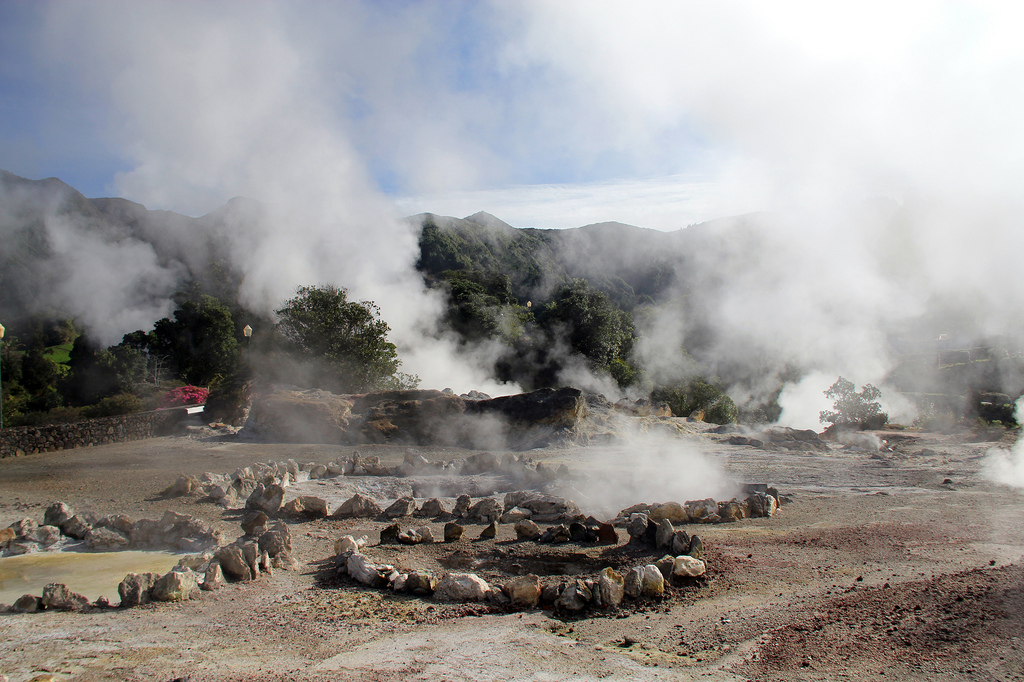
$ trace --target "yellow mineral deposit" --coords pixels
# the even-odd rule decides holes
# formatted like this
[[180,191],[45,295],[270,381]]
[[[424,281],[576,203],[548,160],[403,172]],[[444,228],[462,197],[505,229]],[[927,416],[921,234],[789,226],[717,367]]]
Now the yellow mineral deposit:
[[91,553],[71,552],[34,553],[0,559],[0,603],[10,604],[26,593],[41,597],[43,587],[50,583],[63,583],[72,591],[82,594],[92,601],[104,595],[113,603],[119,601],[117,587],[127,573],[153,572],[163,574],[175,566],[182,555],[167,552],[147,551],[123,551],[119,552]]

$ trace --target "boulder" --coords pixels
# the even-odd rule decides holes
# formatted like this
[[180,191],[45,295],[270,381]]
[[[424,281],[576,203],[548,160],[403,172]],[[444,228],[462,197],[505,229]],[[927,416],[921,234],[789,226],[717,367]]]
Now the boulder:
[[0,546],[6,547],[18,537],[18,536],[14,529],[10,527],[6,528],[0,530]]
[[393,544],[399,542],[399,537],[402,533],[402,529],[398,523],[395,523],[382,528],[379,534],[379,544]]
[[777,500],[774,496],[763,493],[752,493],[744,502],[748,512],[748,516],[752,518],[764,518],[774,516],[778,506]]
[[685,554],[689,551],[690,543],[690,537],[684,530],[677,530],[673,535],[669,549],[675,556]]
[[514,528],[518,540],[522,541],[527,540],[534,540],[540,537],[542,533],[538,525],[531,520],[527,519],[515,523]]
[[602,544],[618,544],[619,540],[616,530],[610,523],[598,523],[598,542]]
[[284,524],[279,522],[270,529],[261,534],[257,540],[258,548],[260,552],[266,551],[272,558],[280,553],[292,550],[290,529]]
[[648,516],[644,513],[638,512],[630,515],[627,527],[627,531],[630,536],[630,541],[634,543],[644,543],[646,540],[646,536],[648,528]]
[[355,581],[367,586],[375,588],[381,588],[387,586],[388,582],[387,576],[390,571],[387,567],[375,565],[369,561],[366,556],[359,553],[354,553],[348,557],[346,564],[346,570],[349,576]]
[[533,512],[521,507],[513,507],[513,508],[505,512],[500,516],[499,521],[504,524],[515,523],[522,520],[531,518]]
[[87,548],[91,551],[100,551],[104,552],[113,551],[118,551],[126,549],[129,544],[129,540],[126,536],[108,528],[101,527],[89,530],[84,537]]
[[465,531],[464,527],[454,522],[445,523],[444,530],[444,540],[446,543],[459,541],[462,537]]
[[61,530],[56,526],[46,525],[37,526],[30,531],[25,537],[44,546],[49,546],[55,544],[61,540]]
[[432,573],[421,570],[413,570],[406,577],[403,589],[406,592],[419,596],[426,596],[434,593],[438,582],[436,577]]
[[257,537],[266,531],[269,518],[265,512],[261,511],[250,511],[242,518],[241,527],[246,536]]
[[691,536],[689,545],[685,554],[695,558],[700,558],[703,554],[703,546],[702,542],[698,536]]
[[225,585],[225,577],[219,562],[211,561],[206,569],[202,583],[200,584],[200,588],[205,591],[211,591],[219,589]]
[[161,576],[156,573],[128,573],[118,586],[118,592],[120,599],[120,606],[124,608],[136,606],[151,602],[150,591],[154,584]]
[[426,544],[435,543],[435,538],[432,530],[428,525],[423,525],[416,529],[416,533],[418,534],[421,539],[422,543]]
[[295,517],[316,518],[327,518],[329,515],[328,503],[324,499],[313,496],[301,496],[293,499],[286,503],[282,507],[282,513]]
[[484,540],[495,539],[496,535],[496,523],[492,521],[488,526],[484,528],[479,537]]
[[346,535],[336,540],[334,544],[334,551],[336,556],[348,552],[357,552],[360,548],[356,540],[350,535]]
[[179,475],[177,479],[169,487],[162,491],[161,496],[166,498],[179,497],[187,495],[200,489],[200,485],[198,480],[195,476],[189,475]]
[[475,574],[457,573],[449,573],[438,582],[435,588],[434,597],[440,601],[458,602],[485,601],[490,590],[488,583]]
[[642,580],[640,594],[645,597],[653,597],[662,595],[664,592],[665,581],[661,572],[657,566],[650,564],[643,568]]
[[625,593],[624,588],[625,582],[623,576],[610,567],[605,567],[598,576],[598,589],[601,603],[607,607],[618,607],[621,603]]
[[353,404],[352,400],[325,391],[312,389],[303,391],[295,390],[280,390],[255,398],[242,431],[263,441],[270,442],[327,443],[340,444],[350,440],[348,433]]
[[544,446],[560,436],[570,432],[577,428],[587,412],[586,400],[580,390],[567,387],[558,389],[547,388],[521,394],[481,400],[472,400],[465,403],[466,414],[482,416],[494,419],[505,427],[504,440],[520,448]]
[[531,575],[521,576],[510,579],[502,588],[511,601],[512,605],[521,608],[535,608],[539,602],[542,592],[538,575],[529,574]]
[[66,521],[75,515],[75,511],[63,502],[54,502],[44,511],[44,525],[61,527]]
[[689,522],[689,516],[684,506],[677,502],[668,502],[652,506],[648,514],[651,520],[658,523],[664,520],[668,520],[674,524],[684,524]]
[[706,566],[704,562],[700,560],[687,555],[683,555],[675,558],[671,575],[674,580],[681,580],[687,578],[695,578],[704,575],[706,571]]
[[416,504],[414,498],[410,496],[406,496],[398,499],[384,510],[383,514],[389,518],[398,518],[412,515],[416,510]]
[[156,580],[151,590],[151,597],[154,601],[173,602],[185,601],[198,596],[200,589],[195,574],[190,570],[173,570]]
[[665,518],[658,522],[656,536],[655,547],[658,549],[671,547],[672,540],[675,532],[675,528],[669,519]]
[[89,608],[89,599],[80,594],[71,592],[64,584],[52,583],[44,586],[41,601],[42,606],[47,609],[74,611],[81,611]]
[[457,518],[465,518],[469,513],[471,502],[471,497],[466,494],[462,494],[457,497],[455,506],[451,514]]
[[11,607],[11,610],[16,613],[34,613],[42,610],[43,606],[41,598],[33,595],[26,594],[18,598]]
[[283,487],[276,484],[272,484],[265,486],[261,482],[255,488],[246,501],[245,508],[252,510],[263,511],[269,515],[275,515],[281,508],[283,503],[285,492]]
[[719,502],[719,516],[723,522],[736,522],[746,517],[746,507],[734,500],[727,502]]
[[502,514],[502,509],[500,504],[493,498],[488,497],[480,500],[469,509],[467,516],[470,520],[481,521],[487,523],[498,520]]
[[718,514],[718,505],[716,501],[711,498],[694,501],[687,501],[685,504],[686,511],[690,518],[690,523],[717,523],[721,520]]
[[60,525],[60,529],[63,534],[76,540],[84,540],[86,535],[91,529],[91,525],[79,515],[75,515],[70,518]]
[[577,613],[585,609],[593,598],[593,593],[583,580],[578,579],[571,581],[555,602],[555,610],[562,613]]
[[131,517],[123,514],[116,514],[105,517],[98,522],[95,526],[108,528],[126,536],[130,535],[135,522]]
[[437,498],[432,498],[424,502],[421,508],[416,511],[415,515],[419,517],[430,518],[436,518],[447,515],[448,511],[445,507],[442,501]]
[[571,538],[568,527],[564,525],[550,527],[546,530],[537,538],[537,542],[542,543],[552,543],[559,544],[569,542]]
[[545,495],[523,501],[520,506],[530,511],[532,519],[538,522],[547,522],[571,520],[582,514],[580,508],[571,500],[561,497]]
[[332,516],[334,518],[376,518],[382,514],[382,510],[378,504],[372,499],[357,493],[355,495],[339,506]]
[[[423,539],[417,530],[411,529],[406,530],[398,533],[396,539],[398,543],[408,545],[414,545],[422,543]],[[384,544],[383,540],[381,544]]]
[[669,581],[672,576],[672,572],[675,558],[671,555],[664,555],[661,559],[657,560],[654,564],[658,569],[664,580]]
[[230,581],[246,581],[251,580],[253,576],[242,550],[238,545],[231,545],[222,548],[216,552],[215,557],[221,568],[226,579]]
[[273,568],[284,570],[299,570],[302,565],[297,559],[295,559],[289,551],[285,551],[275,556],[271,557],[271,564]]

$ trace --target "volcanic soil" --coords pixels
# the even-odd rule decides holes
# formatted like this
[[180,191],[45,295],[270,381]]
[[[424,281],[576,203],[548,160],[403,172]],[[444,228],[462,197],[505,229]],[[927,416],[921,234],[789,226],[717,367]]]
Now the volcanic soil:
[[[508,613],[492,605],[452,605],[356,587],[332,576],[332,542],[342,534],[369,535],[369,558],[411,567],[475,571],[489,580],[518,569],[597,573],[603,566],[647,561],[632,549],[514,543],[510,526],[501,526],[496,540],[476,540],[483,525],[468,524],[465,539],[452,545],[374,547],[381,522],[323,520],[291,523],[294,553],[303,566],[205,594],[191,602],[77,613],[0,614],[0,673],[12,680],[457,680],[814,680],[895,678],[913,680],[1024,680],[1024,493],[986,481],[979,472],[989,443],[970,433],[877,432],[886,447],[879,451],[831,446],[829,453],[771,450],[735,444],[701,426],[679,446],[698,450],[736,482],[768,482],[793,497],[774,517],[712,526],[685,526],[706,545],[709,574],[704,584],[671,590],[666,598],[577,619],[560,619],[544,611]],[[351,447],[203,441],[174,437],[0,460],[0,527],[27,516],[40,521],[47,504],[60,499],[81,510],[156,519],[167,509],[199,516],[232,540],[241,535],[238,516],[194,495],[166,500],[158,496],[179,474],[226,473],[255,462],[290,459],[325,463],[351,455]],[[553,447],[529,452],[531,458],[598,475],[599,447]],[[403,447],[359,446],[359,452],[397,465],[406,452]],[[451,459],[472,453],[448,449],[418,448],[428,459]],[[665,471],[664,476],[686,476],[687,471]]]

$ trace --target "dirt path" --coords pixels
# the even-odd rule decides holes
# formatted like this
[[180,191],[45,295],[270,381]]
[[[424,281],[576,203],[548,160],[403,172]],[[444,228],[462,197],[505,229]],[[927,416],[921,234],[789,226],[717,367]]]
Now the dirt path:
[[[905,434],[892,453],[834,450],[826,454],[763,450],[726,444],[723,438],[704,433],[687,444],[737,480],[771,482],[795,498],[773,518],[697,528],[708,547],[712,577],[701,589],[676,590],[671,598],[631,611],[572,621],[557,620],[544,613],[500,614],[487,607],[452,606],[360,589],[329,587],[327,562],[334,537],[348,532],[375,534],[378,523],[322,521],[292,524],[295,552],[304,563],[300,572],[279,571],[252,584],[230,586],[188,603],[99,612],[0,615],[0,672],[16,682],[49,672],[54,679],[193,680],[351,680],[828,679],[1023,679],[1024,495],[986,483],[977,473],[987,445],[933,434]],[[39,519],[48,502],[60,499],[82,509],[154,518],[167,509],[198,515],[233,539],[240,534],[236,515],[193,497],[164,500],[155,496],[180,473],[227,472],[254,462],[281,459],[328,462],[351,448],[202,442],[168,438],[0,461],[0,526],[26,516]],[[534,451],[530,455],[567,464],[572,469],[601,469],[608,460],[597,447]],[[359,451],[397,461],[405,450],[361,447]],[[451,458],[465,453],[423,450],[429,458]]]

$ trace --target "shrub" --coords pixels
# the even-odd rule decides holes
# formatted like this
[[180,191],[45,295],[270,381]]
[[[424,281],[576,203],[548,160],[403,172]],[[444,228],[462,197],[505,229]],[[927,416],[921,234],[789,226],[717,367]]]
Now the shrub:
[[857,427],[861,429],[879,429],[888,422],[888,415],[882,412],[878,399],[882,396],[880,390],[870,384],[863,386],[861,392],[856,392],[854,384],[840,376],[837,380],[825,393],[826,397],[835,400],[833,410],[820,411],[819,418],[822,423],[829,423],[833,426]]
[[143,406],[142,402],[137,396],[127,393],[122,393],[104,398],[97,404],[82,409],[82,414],[89,418],[95,418],[115,416],[140,412]]
[[209,394],[209,389],[190,385],[186,385],[170,390],[165,394],[161,404],[162,407],[172,407],[186,405],[205,404]]
[[684,384],[657,387],[650,395],[652,402],[663,402],[668,404],[674,415],[686,417],[697,414],[705,421],[712,423],[723,424],[735,422],[738,416],[738,409],[730,397],[714,382],[701,377],[697,377]]

